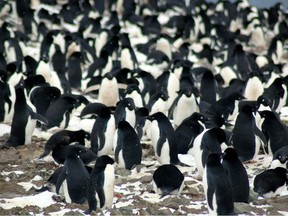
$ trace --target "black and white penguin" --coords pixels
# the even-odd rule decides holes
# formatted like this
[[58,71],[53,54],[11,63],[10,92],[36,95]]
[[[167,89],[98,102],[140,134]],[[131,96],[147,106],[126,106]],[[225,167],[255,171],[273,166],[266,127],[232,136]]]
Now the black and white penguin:
[[2,145],[2,147],[15,147],[31,143],[32,135],[36,126],[36,120],[37,120],[44,124],[48,124],[47,119],[46,119],[41,115],[37,113],[35,113],[35,108],[31,103],[29,104],[27,99],[25,95],[24,89],[21,87],[17,87],[16,90],[16,98],[14,108],[14,114],[13,116],[11,130],[10,135],[8,139],[5,144]]
[[154,171],[153,176],[152,183],[154,191],[161,196],[162,199],[163,197],[171,194],[175,194],[180,195],[183,189],[184,185],[184,176],[180,170],[174,165],[170,164],[164,164],[159,167]]
[[81,89],[82,71],[84,60],[82,55],[81,52],[74,52],[74,53],[70,55],[67,61],[67,71],[68,79],[72,88],[79,89]]
[[231,93],[229,96],[220,99],[210,106],[206,111],[207,115],[213,115],[221,117],[225,119],[225,121],[230,120],[234,121],[236,116],[238,112],[238,104],[240,100],[244,99],[244,98],[240,93],[236,92],[233,92],[235,93]]
[[173,116],[173,123],[176,127],[180,125],[184,119],[188,117],[194,113],[195,112],[199,112],[199,101],[198,103],[199,97],[199,92],[197,88],[192,87],[190,88],[181,89],[178,93],[178,95],[174,101],[171,107],[171,111]]
[[136,119],[136,112],[135,114],[136,107],[132,98],[124,98],[123,100],[119,101],[119,102],[116,107],[114,114],[116,125],[117,126],[120,121],[127,121],[133,128],[135,127]]
[[91,132],[91,149],[94,153],[98,155],[98,156],[107,155],[112,151],[113,147],[113,138],[116,128],[115,123],[115,119],[110,110],[108,107],[102,107],[97,114],[97,116]]
[[6,71],[2,70],[0,70],[0,122],[7,123],[11,123],[13,117],[14,111],[14,104],[16,99],[15,90],[11,85],[7,83],[7,75]]
[[114,160],[110,157],[106,155],[102,155],[104,156],[99,157],[96,162],[94,167],[90,175],[90,178],[88,183],[87,192],[87,196],[89,208],[85,213],[86,214],[90,214],[94,209],[94,211],[98,208],[102,209],[107,208],[111,208],[112,206],[113,199],[114,195],[114,183],[115,179],[114,168],[113,163],[114,165]]
[[195,138],[193,142],[193,146],[190,150],[189,148],[188,154],[192,154],[194,156],[195,160],[196,167],[199,174],[201,176],[203,175],[203,171],[206,165],[208,156],[211,153],[215,153],[222,154],[221,145],[225,143],[226,143],[226,134],[224,130],[220,128],[216,127],[212,128],[206,129]]
[[119,121],[118,126],[114,136],[115,156],[115,160],[119,167],[122,168],[127,168],[125,169],[131,170],[135,168],[136,166],[141,164],[142,156],[142,150],[140,140],[137,134],[132,126],[126,121]]
[[263,110],[265,111],[259,111],[260,115],[264,120],[261,126],[262,131],[267,141],[267,147],[266,151],[271,155],[275,154],[278,150],[287,145],[288,134],[288,130],[286,125],[281,121],[279,115],[275,112],[267,110]]
[[203,175],[203,185],[205,197],[206,197],[209,214],[218,215],[234,215],[233,191],[228,177],[220,161],[220,155],[217,153],[212,153],[208,155],[207,162]]
[[242,162],[251,160],[255,159],[256,155],[258,155],[261,145],[266,146],[267,142],[264,135],[261,130],[257,127],[254,115],[254,113],[256,110],[255,106],[246,104],[241,107],[241,109],[236,118],[235,125],[232,131],[232,134],[229,141],[237,152],[239,158]]
[[167,92],[164,90],[160,90],[150,97],[149,101],[147,105],[148,111],[149,109],[149,114],[151,115],[158,112],[161,112],[165,114],[168,110],[167,101],[169,97]]
[[178,154],[187,154],[188,150],[193,147],[193,142],[196,137],[206,128],[204,123],[207,119],[201,114],[196,112],[192,114],[192,115],[185,119],[183,121],[177,128],[175,131],[175,135],[177,143],[178,150]]
[[256,192],[261,196],[265,198],[270,198],[280,194],[285,188],[286,186],[287,181],[286,172],[286,168],[281,167],[277,167],[274,169],[270,169],[266,170],[259,174],[255,176],[253,183],[254,188],[253,188],[255,192]]
[[42,129],[49,129],[56,126],[56,127],[65,128],[68,126],[70,120],[70,116],[73,110],[73,109],[77,108],[80,104],[79,104],[78,100],[69,94],[63,94],[53,103],[49,106],[45,114],[45,118],[46,117],[48,121],[48,125]]
[[38,86],[40,87],[33,88],[31,92],[30,90],[29,97],[29,98],[31,102],[35,107],[38,113],[44,116],[48,108],[53,102],[60,97],[61,93],[61,92],[57,87],[49,86]]
[[44,148],[44,152],[38,157],[41,158],[46,157],[54,148],[56,145],[61,143],[62,144],[66,143],[68,145],[71,143],[77,142],[78,143],[84,146],[85,146],[85,143],[90,140],[90,133],[87,132],[81,129],[81,130],[72,131],[70,130],[61,130],[53,134],[47,141]]
[[136,107],[144,107],[144,101],[140,90],[137,84],[129,84],[125,90],[124,93],[124,97],[127,98],[127,97],[132,98]]
[[151,133],[151,140],[157,159],[160,164],[178,164],[179,162],[177,150],[177,143],[174,134],[174,130],[171,123],[168,118],[169,117],[165,116],[162,112],[158,112],[154,114],[147,117],[148,120],[151,121],[150,129]]
[[118,84],[117,80],[111,73],[107,73],[102,79],[101,84],[99,90],[98,101],[108,106],[116,106],[116,105],[119,100],[119,95]]
[[271,168],[281,167],[286,168],[288,159],[288,145],[287,145],[285,146],[284,146],[278,150],[273,154],[273,158],[271,164]]
[[279,113],[282,107],[285,106],[287,98],[287,87],[285,84],[285,78],[279,77],[280,78],[276,78],[271,85],[266,88],[265,89],[263,95],[265,97],[271,101],[271,109],[277,111],[275,112]]
[[223,167],[227,174],[230,180],[232,186],[233,194],[233,198],[234,202],[241,202],[248,203],[249,201],[249,184],[247,172],[241,161],[239,159],[237,153],[234,149],[229,147],[224,151],[224,155],[222,157],[222,163]]
[[63,188],[66,203],[75,203],[80,204],[84,203],[87,199],[87,187],[89,176],[89,174],[84,165],[82,161],[79,157],[79,154],[86,151],[86,148],[81,145],[73,145],[69,146],[64,164],[63,170],[58,178],[56,186],[56,193],[59,194],[60,187],[64,187]]

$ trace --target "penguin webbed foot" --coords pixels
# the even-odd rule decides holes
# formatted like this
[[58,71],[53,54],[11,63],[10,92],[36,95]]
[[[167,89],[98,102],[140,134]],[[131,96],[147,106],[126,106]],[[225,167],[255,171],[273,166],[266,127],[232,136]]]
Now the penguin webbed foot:
[[92,214],[90,213],[94,210],[91,209],[89,209],[83,212],[86,216],[87,215]]

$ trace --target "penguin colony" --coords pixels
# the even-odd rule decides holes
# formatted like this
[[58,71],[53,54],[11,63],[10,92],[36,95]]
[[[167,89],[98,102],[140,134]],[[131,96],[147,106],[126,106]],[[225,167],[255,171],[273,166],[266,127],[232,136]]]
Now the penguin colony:
[[[52,135],[47,141],[44,152],[39,159],[51,154],[55,163],[62,164],[47,181],[55,187],[56,193],[64,195],[66,202],[81,203],[88,202],[89,208],[85,213],[90,213],[98,208],[111,208],[114,194],[114,160],[119,168],[138,171],[143,157],[141,144],[146,141],[151,143],[159,166],[153,176],[154,191],[164,197],[175,191],[179,195],[183,189],[184,177],[177,167],[186,166],[178,159],[178,154],[193,155],[198,173],[202,177],[208,212],[212,214],[234,214],[234,202],[249,202],[249,185],[247,172],[243,163],[253,162],[258,154],[273,155],[271,166],[254,178],[253,189],[262,197],[277,196],[286,186],[286,177],[288,154],[287,146],[288,132],[287,127],[280,119],[281,109],[287,105],[288,67],[287,59],[288,25],[287,13],[280,3],[262,10],[252,6],[245,0],[210,3],[204,1],[158,0],[138,1],[134,0],[114,1],[96,0],[92,1],[62,0],[23,0],[7,1],[0,2],[0,87],[0,122],[11,125],[10,137],[0,148],[16,147],[30,143],[35,127]],[[78,110],[78,119],[93,119],[93,124],[89,129],[76,131],[69,130],[71,118],[75,118]]]

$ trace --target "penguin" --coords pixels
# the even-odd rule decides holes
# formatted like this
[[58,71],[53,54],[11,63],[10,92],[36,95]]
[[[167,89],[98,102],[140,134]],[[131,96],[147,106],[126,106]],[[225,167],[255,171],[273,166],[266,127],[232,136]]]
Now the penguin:
[[133,84],[129,84],[125,90],[124,92],[124,96],[125,98],[129,97],[132,98],[136,107],[144,107],[144,101],[142,97],[142,95],[138,86],[139,85]]
[[61,92],[57,87],[49,86],[38,86],[40,87],[33,88],[33,89],[29,94],[29,98],[31,102],[35,107],[38,113],[44,116],[49,106],[59,98],[61,94]]
[[254,113],[256,110],[255,106],[247,104],[243,105],[236,118],[235,124],[233,129],[232,134],[228,142],[233,146],[237,153],[241,162],[243,162],[255,159],[256,155],[258,155],[261,145],[266,147],[267,141],[264,135],[261,130],[257,127],[255,118]]
[[45,114],[45,118],[46,117],[48,121],[48,125],[47,125],[41,129],[47,130],[53,127],[55,127],[66,128],[68,125],[70,120],[70,116],[73,110],[79,106],[78,100],[73,97],[69,94],[65,95],[62,95],[53,103],[49,106]]
[[103,209],[106,208],[112,208],[112,204],[114,195],[114,185],[115,179],[114,168],[113,163],[114,165],[114,160],[110,157],[106,155],[102,155],[104,156],[99,157],[96,162],[94,167],[90,175],[90,177],[87,188],[87,197],[89,208],[89,209],[85,211],[85,214],[89,214],[94,210],[95,212],[97,208]]
[[288,159],[288,146],[286,145],[279,149],[273,154],[273,158],[271,163],[271,167],[273,168],[280,167],[286,168],[287,163]]
[[11,123],[13,117],[14,111],[14,104],[16,99],[15,90],[11,85],[7,83],[7,75],[6,71],[0,70],[0,122],[7,123]]
[[130,170],[134,169],[136,166],[141,164],[142,154],[142,150],[139,137],[131,125],[126,121],[119,121],[118,126],[114,136],[115,150],[115,160],[118,165],[120,168],[124,168]]
[[147,107],[149,111],[149,115],[153,115],[154,113],[161,112],[165,114],[168,110],[167,101],[169,97],[167,92],[165,90],[161,90],[152,95],[147,105]]
[[193,146],[190,150],[189,148],[188,154],[192,154],[194,156],[195,160],[196,167],[199,174],[201,176],[203,175],[203,171],[207,163],[207,159],[209,154],[211,153],[215,153],[222,154],[221,145],[226,142],[226,135],[224,130],[220,128],[216,127],[212,128],[206,129],[195,138],[193,142]]
[[279,113],[282,107],[285,106],[287,98],[287,87],[286,87],[284,78],[280,77],[278,78],[276,78],[272,84],[269,87],[265,88],[264,92],[262,95],[271,101],[272,105],[272,110],[274,110],[278,113]]
[[146,123],[146,119],[149,114],[149,112],[147,108],[145,107],[141,107],[135,110],[137,111],[135,112],[136,116],[135,130],[137,133],[140,140],[141,140],[142,137],[144,133],[144,127]]
[[249,72],[249,77],[247,81],[246,80],[246,85],[245,90],[243,96],[248,100],[256,100],[264,93],[264,89],[262,80],[260,76],[255,73],[251,72],[250,74]]
[[151,140],[155,154],[157,158],[157,161],[161,164],[178,164],[179,162],[178,156],[177,153],[177,143],[174,134],[174,130],[172,126],[172,125],[167,116],[165,116],[162,112],[158,112],[151,115],[150,114],[147,118],[151,123],[150,127],[151,133]]
[[240,100],[244,99],[244,97],[240,94],[241,93],[236,92],[232,93],[228,96],[224,98],[222,98],[217,101],[208,108],[206,112],[207,114],[212,116],[215,115],[221,117],[223,117],[225,121],[230,120],[234,121],[236,116],[238,112],[238,104]]
[[187,154],[188,150],[193,147],[193,142],[196,137],[203,131],[206,129],[205,122],[208,119],[201,114],[196,112],[190,116],[183,120],[183,122],[176,128],[175,132],[175,136],[177,143],[178,150],[178,154]]
[[99,111],[91,132],[91,149],[94,153],[98,155],[98,156],[107,155],[112,151],[113,147],[113,139],[116,128],[115,123],[115,119],[110,110],[108,107],[104,107],[99,110]]
[[249,203],[249,182],[247,172],[241,161],[239,159],[237,153],[234,148],[228,147],[230,148],[225,149],[224,153],[222,157],[222,163],[223,167],[227,174],[231,183],[233,192],[233,198],[234,202],[240,202]]
[[119,95],[118,84],[117,79],[110,73],[106,73],[102,80],[99,91],[98,99],[99,101],[107,106],[116,106],[116,104],[119,100]]
[[[213,73],[209,70],[205,68],[201,79],[200,90],[200,96],[201,94],[200,100],[200,104],[202,100],[210,104],[212,104],[216,102],[217,96],[216,92],[217,84],[216,80],[214,77]],[[209,85],[209,89],[208,87]]]
[[84,146],[86,142],[86,140],[89,141],[90,139],[90,133],[87,132],[81,129],[81,130],[72,131],[70,130],[61,130],[53,134],[47,141],[44,148],[44,152],[39,156],[39,160],[40,159],[47,156],[54,148],[57,145],[61,143],[62,144],[66,143],[68,146],[71,142],[72,143],[76,142]]
[[[56,164],[62,164],[64,163],[66,159],[66,155],[68,154],[68,149],[69,151],[70,146],[75,145],[80,145],[85,146],[77,142],[70,143],[69,141],[69,137],[63,137],[63,140],[61,140],[54,144],[54,146],[51,154],[53,159]],[[87,150],[79,154],[79,158],[81,159],[84,164],[88,164],[97,160],[97,156],[92,150],[87,148]]]
[[63,188],[66,203],[75,203],[80,204],[84,203],[87,199],[87,187],[89,176],[89,174],[84,165],[82,161],[79,157],[79,153],[80,154],[86,151],[86,148],[81,145],[73,145],[68,148],[66,157],[63,169],[57,181],[56,186],[56,193],[59,194],[60,187],[64,187]]
[[180,195],[183,189],[184,185],[184,176],[182,173],[175,165],[171,164],[165,164],[160,166],[154,171],[152,179],[152,183],[154,191],[162,197],[172,194],[175,194]]
[[123,100],[119,101],[119,102],[116,107],[114,114],[116,126],[121,121],[127,121],[133,128],[135,127],[136,119],[136,112],[135,114],[136,107],[132,98],[124,98]]
[[20,146],[26,144],[30,144],[31,142],[33,132],[36,126],[36,120],[40,121],[43,124],[47,125],[48,123],[46,118],[39,114],[34,111],[35,107],[30,103],[30,104],[25,95],[24,89],[22,87],[18,87],[15,91],[16,91],[16,98],[14,108],[14,114],[13,116],[11,130],[10,135],[8,139],[5,144],[1,146],[7,148]]
[[[54,171],[50,176],[47,181],[47,183],[40,188],[35,190],[37,192],[42,192],[47,191],[47,190],[51,192],[56,193],[56,187],[57,181],[60,175],[64,168],[64,166],[61,166],[54,170]],[[93,168],[89,166],[85,165],[85,167],[89,174],[92,172]],[[59,193],[59,194],[64,195],[63,192],[63,188],[60,188]]]
[[270,169],[266,170],[255,176],[253,183],[253,190],[261,196],[265,198],[269,198],[274,197],[278,195],[285,189],[287,181],[286,172],[286,166],[285,168],[281,167],[277,167],[274,169]]
[[208,210],[210,215],[234,215],[234,209],[233,190],[227,175],[220,161],[220,155],[217,153],[210,153],[207,158],[207,163],[203,175],[203,183],[204,193],[206,198]]
[[174,101],[171,107],[171,111],[173,115],[173,123],[176,127],[180,125],[184,119],[188,117],[194,113],[195,112],[199,112],[199,104],[197,99],[199,99],[199,92],[197,88],[192,87],[190,88],[181,89],[178,93],[178,95]]
[[262,131],[265,136],[267,143],[266,149],[267,153],[271,155],[275,154],[278,150],[287,145],[286,143],[288,138],[288,131],[287,127],[281,120],[278,114],[275,112],[267,110],[263,110],[265,111],[259,111],[260,115],[264,120],[261,126]]
[[81,53],[82,52],[74,52],[74,53],[70,55],[67,61],[67,71],[68,79],[72,88],[79,89],[81,89],[82,71],[82,65],[84,61],[83,57]]
[[172,105],[174,101],[177,97],[178,95],[178,91],[180,91],[180,82],[176,75],[173,73],[169,71],[166,71],[162,73],[160,77],[157,78],[158,85],[160,88],[160,90],[166,91],[168,95],[167,102],[166,106],[168,110]]

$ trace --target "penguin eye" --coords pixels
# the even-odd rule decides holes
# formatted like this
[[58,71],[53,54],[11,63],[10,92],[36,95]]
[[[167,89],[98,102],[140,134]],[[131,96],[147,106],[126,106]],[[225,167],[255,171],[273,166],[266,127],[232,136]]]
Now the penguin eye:
[[129,102],[128,104],[129,108],[131,105]]

